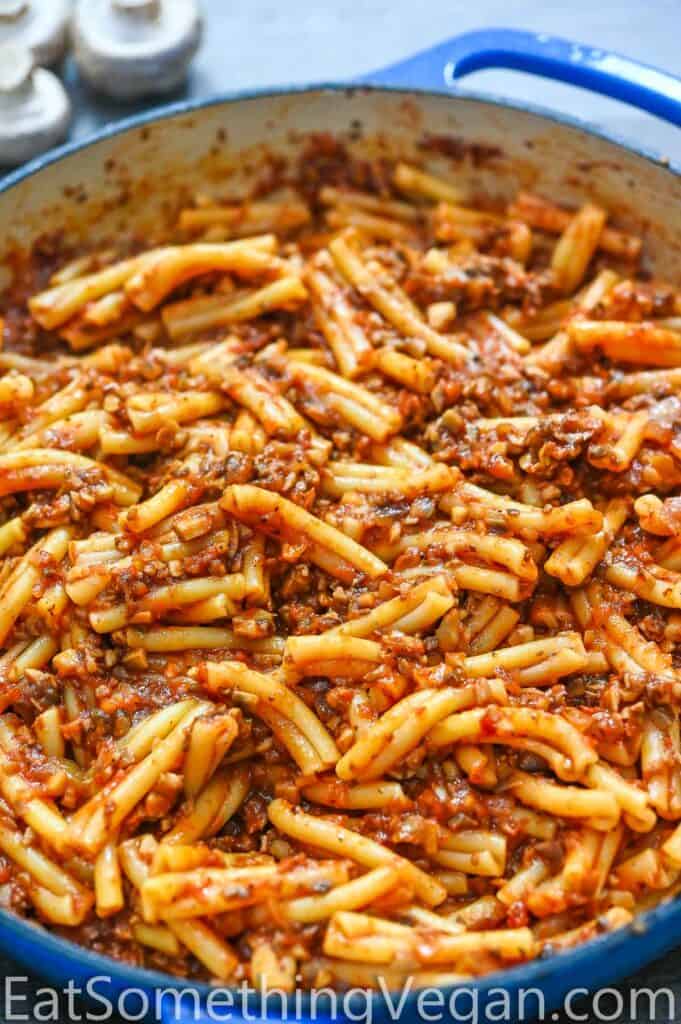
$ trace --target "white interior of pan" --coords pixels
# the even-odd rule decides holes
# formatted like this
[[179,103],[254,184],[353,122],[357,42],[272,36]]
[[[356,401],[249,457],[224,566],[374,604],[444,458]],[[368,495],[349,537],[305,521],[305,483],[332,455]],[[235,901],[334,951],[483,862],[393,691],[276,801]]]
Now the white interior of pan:
[[[219,103],[187,113],[177,114],[105,139],[69,155],[0,195],[0,249],[28,246],[36,236],[57,230],[93,241],[123,231],[144,232],[149,239],[159,236],[182,192],[235,190],[273,153],[294,154],[307,132],[329,132],[351,139],[351,150],[362,155],[412,157],[461,181],[475,193],[508,198],[520,187],[530,188],[560,202],[577,203],[587,197],[606,206],[615,224],[644,234],[648,264],[666,278],[674,278],[681,236],[681,180],[665,167],[581,130],[532,114],[468,98],[364,90],[338,91],[324,89]],[[425,154],[417,145],[425,134],[449,136],[499,149],[499,155],[480,164],[467,157],[454,160]]]

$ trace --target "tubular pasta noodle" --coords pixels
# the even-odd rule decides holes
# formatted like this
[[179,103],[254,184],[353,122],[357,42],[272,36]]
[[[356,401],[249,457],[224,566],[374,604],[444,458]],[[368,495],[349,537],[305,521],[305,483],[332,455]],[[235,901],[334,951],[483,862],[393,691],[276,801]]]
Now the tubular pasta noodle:
[[79,352],[93,347],[112,338],[116,338],[142,327],[146,323],[144,315],[128,305],[126,300],[126,310],[117,322],[105,324],[101,326],[88,322],[85,317],[75,319],[60,329],[60,336],[66,340],[74,352]]
[[652,322],[643,322],[633,323],[617,321],[587,320],[574,319],[569,323],[567,328],[570,338],[579,349],[588,351],[599,348],[610,358],[621,362],[665,367],[677,367],[681,365],[681,333],[658,327]]
[[408,806],[410,803],[399,783],[393,782],[347,784],[335,779],[328,781],[319,781],[304,787],[303,792],[307,799],[315,803],[341,809],[356,810],[379,809],[401,806]]
[[161,428],[170,420],[180,423],[186,423],[221,411],[224,405],[224,399],[218,392],[192,392],[188,391],[173,397],[150,394],[134,396],[128,401],[127,409],[128,415],[135,431],[142,434],[146,434]]
[[637,413],[613,415],[606,421],[610,436],[589,446],[588,458],[592,465],[614,472],[622,472],[628,468],[638,453],[644,439],[649,422],[649,415],[647,411],[641,410]]
[[474,626],[471,619],[466,623],[466,634],[469,638],[468,643],[468,650],[472,656],[489,652],[500,646],[519,621],[520,615],[518,611],[505,604],[497,599],[488,597],[484,601],[489,602],[485,607],[484,619],[478,620]]
[[313,309],[317,325],[325,337],[343,377],[353,379],[371,366],[373,352],[372,346],[363,329],[356,320],[353,311],[333,273],[333,265],[328,253],[322,253],[308,271],[305,280],[313,299]]
[[638,497],[634,503],[634,510],[643,529],[651,533],[664,537],[673,537],[677,531],[676,516],[679,503],[673,498],[662,501],[655,495],[649,494]]
[[52,329],[61,326],[85,305],[117,290],[131,278],[139,266],[139,259],[125,260],[89,275],[79,276],[32,297],[29,303],[30,312],[43,328]]
[[[526,192],[520,192],[509,207],[509,215],[526,222],[532,227],[550,234],[561,234],[570,224],[572,214],[567,210],[539,196]],[[641,240],[636,237],[606,226],[601,231],[598,243],[599,248],[616,256],[621,256],[628,259],[637,259],[641,250]]]
[[96,796],[78,811],[79,821],[83,822],[82,831],[70,822],[71,843],[85,852],[93,853],[101,851],[112,831],[117,829],[137,803],[144,798],[163,772],[168,770],[183,752],[190,728],[196,718],[205,712],[207,706],[198,702],[185,715],[169,734],[118,783],[107,792]]
[[44,838],[46,842],[58,852],[65,850],[70,844],[68,823],[52,802],[36,795],[33,789],[13,771],[13,765],[4,748],[0,753],[0,792],[5,800],[36,834]]
[[[168,922],[195,918],[199,914],[213,916],[236,909],[252,907],[264,902],[273,892],[285,899],[298,896],[301,891],[345,883],[347,879],[347,865],[342,862],[314,862],[294,867],[283,864],[284,871],[275,863],[257,863],[244,866],[210,867],[193,866],[191,870],[163,871],[146,878],[142,885],[142,900],[146,916],[152,924],[158,916]],[[200,889],[192,891],[192,879],[199,883]]]
[[647,794],[621,776],[616,770],[605,764],[597,763],[589,767],[586,776],[587,784],[593,788],[609,791],[614,795],[622,810],[626,814],[628,823],[635,831],[644,832],[650,831],[655,825],[656,821],[655,814],[648,805],[648,799]]
[[0,554],[5,555],[14,547],[23,545],[28,538],[28,532],[20,517],[16,516],[0,526]]
[[518,539],[487,535],[446,526],[442,528],[436,527],[431,531],[422,533],[405,535],[398,544],[398,553],[414,546],[421,551],[430,547],[440,548],[465,560],[466,556],[478,558],[486,562],[497,563],[519,578],[534,581],[537,576],[537,568],[527,547]]
[[190,844],[200,839],[216,835],[236,812],[249,792],[250,781],[247,769],[238,766],[236,769],[219,771],[196,796],[190,809],[179,816],[171,830],[163,836],[163,843]]
[[617,561],[608,566],[605,572],[605,576],[608,582],[621,589],[635,594],[639,597],[661,606],[669,608],[681,608],[681,575],[656,565],[647,565],[627,564]]
[[282,202],[266,201],[245,202],[241,204],[201,206],[195,209],[188,208],[181,211],[178,226],[181,230],[194,231],[217,225],[224,225],[232,235],[246,235],[264,232],[285,232],[303,226],[310,221],[310,211],[304,203],[290,199]]
[[106,413],[100,410],[85,410],[55,422],[43,430],[25,437],[11,446],[14,451],[43,447],[49,444],[52,437],[58,437],[60,443],[79,451],[87,450],[96,446],[99,441],[103,425],[106,421]]
[[313,388],[322,396],[324,401],[352,426],[380,442],[385,440],[400,429],[402,422],[400,414],[393,408],[366,388],[329,371],[322,367],[305,362],[292,361],[289,369],[294,380],[301,385]]
[[376,351],[374,360],[377,367],[385,376],[405,387],[423,394],[429,394],[433,389],[436,382],[436,373],[432,363],[425,360],[417,360],[404,353],[392,348],[385,347]]
[[325,895],[301,897],[284,904],[283,909],[285,915],[291,920],[303,923],[310,923],[326,919],[340,910],[355,910],[379,899],[400,883],[400,870],[395,866],[382,866],[373,869],[360,877],[335,888]]
[[421,170],[411,165],[401,162],[396,165],[393,179],[396,186],[402,191],[434,202],[443,201],[454,203],[462,202],[463,196],[462,191],[454,185],[439,177]]
[[277,638],[248,641],[237,637],[233,630],[226,627],[191,625],[189,626],[165,626],[149,629],[129,628],[125,629],[125,643],[131,648],[160,653],[191,650],[237,649],[268,653],[277,653],[283,650],[283,642]]
[[593,533],[601,529],[603,517],[586,498],[546,510],[533,507],[487,491],[474,485],[466,483],[459,486],[451,496],[451,505],[455,509],[460,501],[465,509],[477,517],[502,524],[514,533],[518,531],[530,531],[547,537],[563,533]]
[[71,897],[73,901],[73,908],[83,920],[95,900],[92,892],[42,853],[39,849],[29,843],[15,827],[3,819],[0,823],[0,851],[28,873],[35,882],[47,891],[58,897]]
[[210,577],[189,580],[154,589],[131,607],[125,604],[111,606],[107,609],[91,611],[89,618],[92,628],[99,633],[110,632],[121,629],[132,618],[141,613],[158,616],[176,608],[194,604],[219,595],[223,595],[237,601],[245,597],[245,581],[242,574],[237,573],[222,577]]
[[70,483],[79,473],[96,472],[111,489],[114,500],[121,505],[131,505],[138,499],[140,491],[137,485],[123,474],[104,464],[75,453],[36,448],[0,455],[0,496],[26,490],[68,487]]
[[276,247],[276,240],[273,235],[264,234],[234,242],[219,244],[196,243],[183,246],[172,246],[149,252],[133,269],[133,274],[127,277],[124,284],[125,292],[134,304],[145,313],[157,306],[174,288],[196,276],[213,271],[256,273],[263,268],[262,256],[271,254]]
[[357,491],[365,493],[396,493],[406,497],[413,497],[421,493],[435,493],[449,489],[452,482],[452,475],[447,466],[437,464],[422,470],[410,470],[400,467],[386,467],[357,463],[333,462],[327,464],[324,473],[324,489],[326,493],[339,498],[347,491]]
[[598,894],[621,841],[622,831],[619,827],[604,835],[593,829],[585,828],[578,832],[568,833],[566,838],[567,850],[562,872],[538,885],[528,897],[527,904],[537,916],[544,917],[564,911],[576,898],[582,902],[591,895]]
[[116,913],[124,907],[124,898],[121,873],[115,839],[100,851],[95,862],[95,888],[96,910],[98,916],[105,917]]
[[395,327],[405,335],[420,337],[425,343],[428,351],[431,355],[456,365],[468,359],[468,350],[458,342],[438,333],[419,317],[396,291],[395,286],[389,287],[377,282],[362,260],[355,252],[349,242],[352,236],[347,234],[338,236],[330,243],[329,248],[339,272]]
[[41,564],[46,558],[59,563],[66,553],[71,532],[68,528],[56,528],[46,538],[39,540],[21,560],[19,564],[0,591],[2,602],[0,609],[0,642],[4,643],[12,627],[30,599],[33,589],[41,578]]
[[[669,655],[664,653],[657,644],[645,640],[638,628],[627,621],[623,616],[613,612],[609,614],[603,623],[603,631],[608,641],[605,653],[615,671],[632,671],[636,673],[649,673],[672,679],[676,678]],[[589,595],[598,601],[599,590],[590,588]]]
[[527,866],[514,874],[496,893],[496,898],[506,906],[510,906],[525,899],[536,887],[546,879],[549,873],[549,867],[540,859],[536,859]]
[[184,791],[188,798],[195,797],[206,785],[238,735],[239,729],[235,717],[228,713],[204,717],[196,721],[192,729],[184,767]]
[[279,681],[248,669],[239,662],[229,662],[213,663],[205,663],[204,669],[207,684],[213,688],[234,687],[270,704],[285,717],[291,721],[314,748],[323,764],[335,764],[338,759],[338,751],[332,738],[317,717],[292,690]]
[[302,774],[306,776],[311,776],[323,770],[325,765],[316,748],[291,719],[278,711],[272,706],[265,702],[253,700],[251,704],[254,711],[267,725],[272,733],[286,749],[299,768]]
[[648,713],[644,723],[641,747],[641,768],[649,799],[655,810],[661,817],[672,820],[678,820],[681,816],[681,774],[677,760],[679,749],[679,723],[677,709],[657,708]]
[[355,228],[372,237],[379,239],[401,241],[415,241],[417,237],[416,232],[408,225],[402,222],[363,211],[341,203],[326,211],[325,218],[328,225],[334,229]]
[[[164,326],[171,338],[177,340],[206,331],[254,319],[273,310],[295,308],[307,298],[307,292],[299,277],[285,276],[254,290],[235,296],[201,296],[164,306],[161,314]],[[253,270],[257,270],[260,263],[265,270],[274,262],[259,253],[254,266],[252,255],[248,258]],[[197,359],[205,366],[208,361],[203,352]]]
[[531,347],[530,342],[502,319],[489,311],[484,318],[487,324],[503,338],[515,351],[525,354],[530,351]]
[[551,263],[553,274],[558,287],[564,292],[571,293],[581,284],[589,263],[600,241],[606,217],[604,210],[592,204],[586,204],[574,215],[565,228],[554,250]]
[[90,396],[87,388],[78,375],[68,384],[53,394],[43,402],[32,409],[32,416],[30,424],[18,431],[11,440],[7,447],[11,450],[12,446],[31,434],[48,427],[52,423],[83,410],[88,403]]
[[528,260],[532,249],[532,234],[527,225],[521,222],[509,221],[498,215],[471,209],[447,202],[440,202],[431,217],[434,237],[440,242],[470,242],[482,248],[487,244],[503,240],[503,245],[513,259],[524,265]]
[[570,538],[562,542],[552,553],[544,564],[545,571],[558,578],[567,585],[574,586],[583,583],[593,572],[605,556],[613,540],[626,519],[629,511],[629,506],[627,500],[614,498],[610,501],[603,513],[603,521],[601,529],[591,536]]
[[614,794],[607,790],[583,789],[573,786],[562,786],[551,782],[544,778],[534,777],[518,771],[512,780],[512,789],[519,799],[530,806],[559,816],[584,818],[590,821],[593,827],[609,831],[619,819],[620,807]]
[[492,675],[499,669],[513,672],[521,685],[546,685],[554,682],[563,675],[579,671],[585,668],[588,660],[580,634],[567,632],[550,638],[498,649],[489,653],[471,656],[464,660],[464,669],[468,676],[476,677]]
[[296,435],[305,425],[304,421],[289,401],[277,393],[276,389],[268,385],[266,381],[230,366],[223,369],[220,374],[221,385],[235,401],[247,408],[261,422],[268,434],[280,434],[284,436]]
[[368,780],[382,777],[399,761],[416,746],[435,724],[466,705],[467,691],[447,688],[439,690],[422,690],[405,698],[387,711],[336,764],[336,772],[342,780]]
[[195,956],[200,962],[204,964],[212,975],[225,980],[231,977],[238,962],[238,958],[228,943],[202,921],[183,922],[175,921],[170,924],[172,932]]
[[655,394],[665,390],[678,391],[681,387],[681,367],[661,370],[641,371],[623,374],[613,381],[609,388],[609,394],[614,399],[623,400],[641,394]]
[[485,788],[494,788],[499,782],[496,760],[493,751],[474,744],[459,744],[455,752],[456,763],[475,785]]
[[268,813],[270,820],[281,832],[303,843],[310,843],[330,853],[346,856],[370,868],[382,866],[398,867],[421,900],[431,906],[435,906],[444,901],[447,893],[438,882],[411,863],[378,843],[348,829],[337,826],[332,823],[297,810],[281,798],[269,804]]
[[520,737],[536,738],[564,754],[574,773],[581,775],[597,758],[595,751],[576,728],[558,715],[536,709],[513,707],[492,708],[476,708],[453,714],[439,723],[432,729],[427,738],[428,745],[437,748],[464,740],[468,742],[491,742],[503,744],[507,739],[514,740]]
[[34,730],[41,745],[46,754],[51,757],[65,757],[65,744],[61,730],[62,718],[61,709],[56,706],[52,706],[37,716],[34,722]]
[[332,919],[326,933],[324,948],[326,955],[375,963],[390,963],[395,959],[415,963],[438,964],[455,963],[457,959],[466,955],[491,951],[504,958],[513,959],[535,948],[535,940],[530,930],[526,928],[470,932],[451,935],[444,933],[432,936],[426,948],[420,948],[418,930],[415,934],[383,935],[372,930],[370,917],[361,932],[355,925],[354,916],[349,912],[338,913]]
[[[252,524],[256,519],[263,532],[279,535],[289,533],[308,537],[314,546],[311,557],[320,557],[321,551],[328,549],[338,556],[347,565],[371,577],[382,575],[386,570],[384,563],[360,545],[290,501],[276,494],[251,485],[233,485],[225,492],[220,507],[237,518]],[[345,572],[340,565],[337,572]]]
[[263,942],[254,950],[251,962],[251,975],[255,984],[265,991],[275,988],[285,992],[293,992],[296,979],[296,962],[294,958],[286,955],[278,956],[269,942]]
[[[533,365],[550,372],[559,370],[567,361],[573,350],[573,340],[566,325],[565,329],[561,329],[549,340],[544,344],[532,350],[526,357],[528,364]],[[616,273],[609,269],[605,269],[590,283],[583,294],[579,297],[576,312],[584,315],[594,310],[616,284],[618,279]]]
[[614,872],[616,883],[631,892],[637,893],[644,890],[667,889],[675,883],[678,877],[678,871],[672,868],[665,862],[664,854],[657,850],[648,848],[619,863]]
[[421,212],[411,204],[397,200],[391,200],[375,196],[369,192],[362,192],[354,189],[329,186],[324,186],[320,189],[319,198],[322,203],[328,206],[340,205],[358,209],[396,220],[417,221],[421,219]]
[[345,663],[347,675],[361,675],[383,660],[384,655],[380,644],[374,641],[340,634],[327,633],[319,636],[308,636],[288,637],[286,644],[285,655],[291,670],[290,674],[300,676],[325,674],[321,669],[328,664]]
[[483,876],[498,877],[504,874],[506,864],[507,846],[505,837],[481,830],[464,830],[445,837],[433,859],[439,864],[451,870],[458,870],[464,873]]

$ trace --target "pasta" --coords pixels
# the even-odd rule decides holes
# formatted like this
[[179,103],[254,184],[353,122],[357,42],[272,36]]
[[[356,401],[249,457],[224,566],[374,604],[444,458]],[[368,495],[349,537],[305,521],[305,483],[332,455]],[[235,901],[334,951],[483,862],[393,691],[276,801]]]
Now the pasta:
[[294,988],[415,983],[446,985],[574,945],[677,892],[681,869],[681,295],[670,285],[638,273],[641,240],[608,221],[608,210],[588,201],[576,211],[524,192],[508,205],[473,203],[455,174],[403,162],[359,163],[338,143],[313,138],[300,165],[276,170],[244,199],[184,194],[166,236],[109,242],[95,252],[37,248],[18,262],[0,322],[0,838],[3,905],[115,956],[181,976]]

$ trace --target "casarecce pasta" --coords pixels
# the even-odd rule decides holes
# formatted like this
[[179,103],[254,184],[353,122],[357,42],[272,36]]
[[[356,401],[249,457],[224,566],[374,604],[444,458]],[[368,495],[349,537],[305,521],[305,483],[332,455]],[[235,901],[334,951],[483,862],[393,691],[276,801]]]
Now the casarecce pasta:
[[287,988],[462,978],[532,958],[626,923],[643,903],[673,895],[681,882],[681,679],[676,646],[681,639],[681,295],[670,285],[638,275],[641,240],[608,222],[608,211],[591,202],[575,210],[523,191],[505,208],[475,206],[454,173],[401,163],[366,169],[337,144],[313,139],[300,166],[253,196],[186,200],[163,244],[116,243],[89,252],[40,249],[17,259],[0,323],[0,901],[81,942],[168,972]]

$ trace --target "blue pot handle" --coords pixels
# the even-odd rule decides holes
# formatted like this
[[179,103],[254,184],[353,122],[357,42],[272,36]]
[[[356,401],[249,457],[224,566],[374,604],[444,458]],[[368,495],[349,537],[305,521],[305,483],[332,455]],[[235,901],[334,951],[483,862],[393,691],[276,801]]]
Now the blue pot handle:
[[468,32],[385,68],[363,76],[361,81],[365,84],[411,87],[442,91],[444,87],[453,87],[457,79],[475,71],[493,68],[504,68],[527,72],[564,82],[597,92],[640,108],[674,124],[681,125],[681,78],[615,53],[552,36],[514,29],[492,28]]

